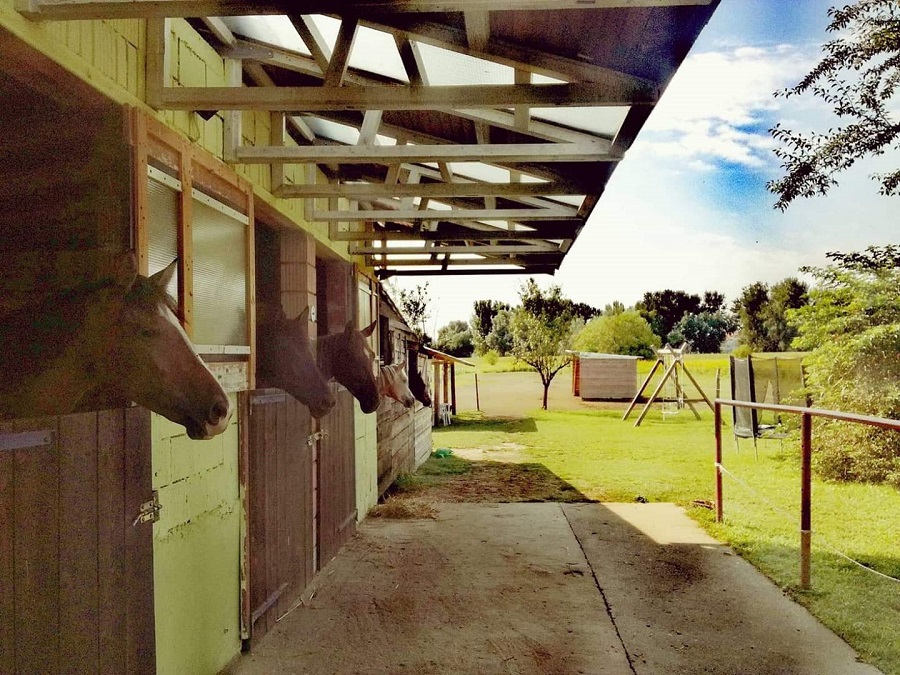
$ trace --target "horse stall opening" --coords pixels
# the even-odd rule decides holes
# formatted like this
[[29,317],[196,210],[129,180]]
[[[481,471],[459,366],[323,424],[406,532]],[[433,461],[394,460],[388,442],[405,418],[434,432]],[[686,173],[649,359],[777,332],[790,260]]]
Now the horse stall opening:
[[[261,388],[250,392],[245,477],[248,518],[249,569],[245,570],[249,587],[249,636],[252,644],[264,635],[293,605],[311,580],[316,568],[316,460],[318,445],[313,419],[308,408],[280,388]],[[293,319],[314,302],[315,257],[310,261],[307,235],[295,229],[274,227],[267,224],[273,217],[271,213],[264,224],[257,216],[255,257],[257,306],[275,306],[284,311],[287,318]],[[270,355],[260,352],[256,363],[264,365]],[[273,348],[267,341],[257,343],[258,350]]]
[[[153,589],[151,455],[148,411],[126,404],[110,392],[80,393],[61,404],[75,404],[76,414],[0,421],[0,673],[152,673],[156,672]],[[7,318],[17,309],[68,298],[78,289],[97,287],[131,249],[131,160],[124,111],[0,28],[0,170],[0,256],[0,315]],[[0,348],[28,342],[22,326],[7,325]],[[15,399],[7,371],[0,375],[4,401]],[[65,354],[60,346],[58,353],[36,354],[38,365]],[[144,503],[150,503],[147,523],[138,518]]]

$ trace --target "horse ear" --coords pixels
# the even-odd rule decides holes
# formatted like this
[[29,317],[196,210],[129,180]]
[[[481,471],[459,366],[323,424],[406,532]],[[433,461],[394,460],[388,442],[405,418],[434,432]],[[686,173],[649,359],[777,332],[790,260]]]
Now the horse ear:
[[377,323],[377,320],[372,322],[369,326],[362,330],[361,333],[364,338],[370,337],[374,331]]
[[150,279],[158,288],[165,289],[173,277],[178,268],[178,260],[176,257],[168,266],[151,276]]
[[305,324],[308,320],[309,312],[309,306],[306,306],[301,312],[294,320],[296,322]]

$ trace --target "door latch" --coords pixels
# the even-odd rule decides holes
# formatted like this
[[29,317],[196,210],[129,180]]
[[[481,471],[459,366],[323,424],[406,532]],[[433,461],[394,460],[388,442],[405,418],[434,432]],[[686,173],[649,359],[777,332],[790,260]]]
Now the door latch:
[[138,514],[133,521],[132,526],[136,526],[141,523],[153,523],[158,522],[161,508],[158,497],[158,491],[154,489],[151,500],[142,503]]
[[308,436],[307,442],[308,446],[312,446],[315,442],[329,436],[328,432],[322,431],[318,431]]

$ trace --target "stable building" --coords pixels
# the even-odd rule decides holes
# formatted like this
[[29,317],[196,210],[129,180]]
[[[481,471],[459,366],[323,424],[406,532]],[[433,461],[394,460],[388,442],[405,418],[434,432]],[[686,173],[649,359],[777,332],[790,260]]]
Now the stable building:
[[[580,234],[610,178],[712,13],[719,0],[549,0],[530,3],[362,0],[303,3],[230,1],[0,0],[0,290],[0,312],[6,319],[34,303],[97,285],[127,256],[146,277],[178,261],[169,289],[181,326],[237,410],[224,432],[208,440],[191,440],[182,426],[106,391],[83,399],[71,415],[6,417],[0,426],[0,673],[215,673],[248,648],[297,602],[312,577],[339,551],[379,496],[378,423],[342,385],[330,384],[335,406],[319,420],[284,391],[257,388],[257,307],[275,302],[289,319],[305,315],[311,337],[366,327],[381,317],[379,280],[398,275],[554,273]],[[382,342],[376,329],[367,345],[378,357]]]

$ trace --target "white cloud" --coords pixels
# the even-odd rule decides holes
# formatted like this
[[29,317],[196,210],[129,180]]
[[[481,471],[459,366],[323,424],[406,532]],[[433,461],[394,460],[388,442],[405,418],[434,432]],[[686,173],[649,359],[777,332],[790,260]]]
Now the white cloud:
[[690,55],[676,74],[641,133],[640,139],[631,152],[635,154],[650,153],[663,157],[685,161],[700,161],[700,168],[711,162],[722,162],[757,169],[772,164],[771,149],[775,146],[767,131],[771,121],[785,104],[784,99],[775,99],[772,93],[794,83],[813,66],[816,57],[811,50],[785,45],[768,47],[732,47],[726,50],[705,52]]

